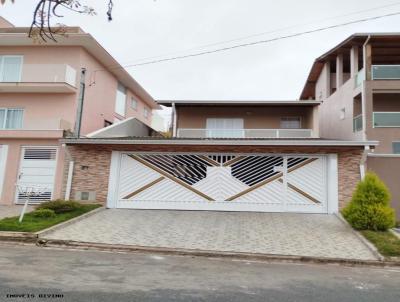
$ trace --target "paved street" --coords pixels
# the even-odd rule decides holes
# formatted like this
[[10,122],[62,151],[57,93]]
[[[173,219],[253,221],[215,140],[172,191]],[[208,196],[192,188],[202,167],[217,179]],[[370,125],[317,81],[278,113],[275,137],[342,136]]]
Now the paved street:
[[85,219],[49,234],[44,235],[45,238],[91,242],[134,245],[150,247],[159,247],[239,252],[325,257],[336,258],[363,259],[371,260],[376,259],[370,250],[351,232],[347,226],[334,215],[271,213],[225,212],[142,210],[116,210],[112,209],[100,212]]
[[[400,298],[400,269],[364,268],[355,268],[332,265],[307,265],[240,261],[174,256],[160,256],[148,254],[130,254],[89,251],[64,250],[26,246],[13,246],[0,244],[0,301],[117,301],[236,301],[240,302],[247,301],[307,301],[340,302],[371,301],[399,302]],[[44,294],[63,295],[63,298],[45,299],[12,299],[6,297],[13,294],[39,295]]]

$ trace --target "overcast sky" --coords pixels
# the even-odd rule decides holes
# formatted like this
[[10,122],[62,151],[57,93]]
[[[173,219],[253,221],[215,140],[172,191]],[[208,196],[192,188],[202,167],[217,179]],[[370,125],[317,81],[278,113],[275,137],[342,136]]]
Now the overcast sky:
[[[65,12],[65,17],[58,21],[67,25],[78,25],[91,34],[123,65],[134,63],[141,59],[161,55],[165,57],[224,47],[240,43],[262,40],[361,18],[400,11],[400,1],[352,0],[282,0],[278,1],[256,0],[114,0],[114,21],[108,22],[105,15],[107,0],[80,0],[96,8],[98,15],[93,17]],[[400,31],[400,15],[379,20],[339,28],[319,33],[188,59],[130,68],[127,69],[141,85],[156,99],[274,99],[285,100],[298,98],[314,59],[343,40],[352,33],[361,32]],[[9,4],[0,7],[0,14],[18,26],[29,26],[31,19],[34,5],[38,0],[17,0],[15,5]],[[186,51],[201,46],[288,27],[292,28],[233,42]],[[398,5],[338,18],[334,17],[398,2]]]

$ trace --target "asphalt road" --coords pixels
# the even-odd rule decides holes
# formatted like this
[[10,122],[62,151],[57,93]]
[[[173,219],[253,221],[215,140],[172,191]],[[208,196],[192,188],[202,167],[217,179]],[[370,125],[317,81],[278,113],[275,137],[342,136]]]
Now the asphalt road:
[[[400,301],[400,268],[356,268],[333,265],[310,265],[283,263],[269,263],[172,256],[161,256],[146,254],[118,253],[40,248],[31,246],[15,246],[0,244],[0,301],[114,301],[239,301],[308,301],[339,302],[347,301],[396,302]],[[26,295],[22,298],[11,298],[10,295]],[[44,295],[55,295],[51,299]]]

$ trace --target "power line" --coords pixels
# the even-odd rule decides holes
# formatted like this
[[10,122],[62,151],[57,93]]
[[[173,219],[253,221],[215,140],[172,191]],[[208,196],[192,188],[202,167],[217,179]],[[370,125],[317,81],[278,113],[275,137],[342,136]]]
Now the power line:
[[180,53],[185,52],[196,50],[228,43],[246,40],[252,38],[274,33],[295,28],[302,26],[310,25],[316,23],[350,16],[367,12],[374,11],[380,9],[387,8],[400,5],[400,2],[397,2],[389,4],[375,7],[363,10],[357,11],[342,15],[338,15],[326,18],[318,19],[309,22],[296,24],[289,26],[259,33],[240,37],[238,38],[217,42],[206,44],[201,45],[184,50],[171,52],[149,57],[142,58],[136,59],[126,64],[133,64],[140,61],[153,59],[163,57]]
[[[350,25],[384,18],[393,16],[400,15],[400,12],[393,13],[377,16],[356,20],[351,21],[344,23],[328,26],[311,30],[306,31],[273,38],[265,40],[261,40],[247,43],[239,44],[227,47],[206,51],[185,55],[149,61],[141,63],[126,65],[109,69],[117,69],[134,67],[147,65],[177,60],[194,57],[215,53],[227,51],[235,49],[240,48],[273,42],[275,41],[287,39],[300,36],[332,29]],[[101,69],[96,71],[102,71]]]

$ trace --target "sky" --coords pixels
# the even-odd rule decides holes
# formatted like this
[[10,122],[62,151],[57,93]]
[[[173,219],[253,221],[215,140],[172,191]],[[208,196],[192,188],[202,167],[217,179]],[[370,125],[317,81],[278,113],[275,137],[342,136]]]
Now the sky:
[[[153,57],[162,58],[208,50],[261,40],[269,39],[368,17],[400,12],[400,1],[390,0],[282,0],[278,1],[256,0],[114,0],[113,21],[108,22],[106,16],[107,0],[80,0],[96,9],[97,16],[88,16],[61,10],[65,17],[53,21],[72,26],[78,25],[91,34],[123,65],[127,65],[154,60]],[[358,32],[389,32],[400,31],[400,15],[338,28],[293,38],[196,57],[148,65],[127,68],[134,78],[157,100],[192,99],[259,100],[287,100],[298,99],[312,64],[316,58],[352,34]],[[0,7],[0,15],[6,18],[17,26],[30,26],[33,9],[38,0],[17,0],[12,5],[10,0],[6,0],[6,5]],[[392,4],[397,4],[384,8],[376,8]]]

